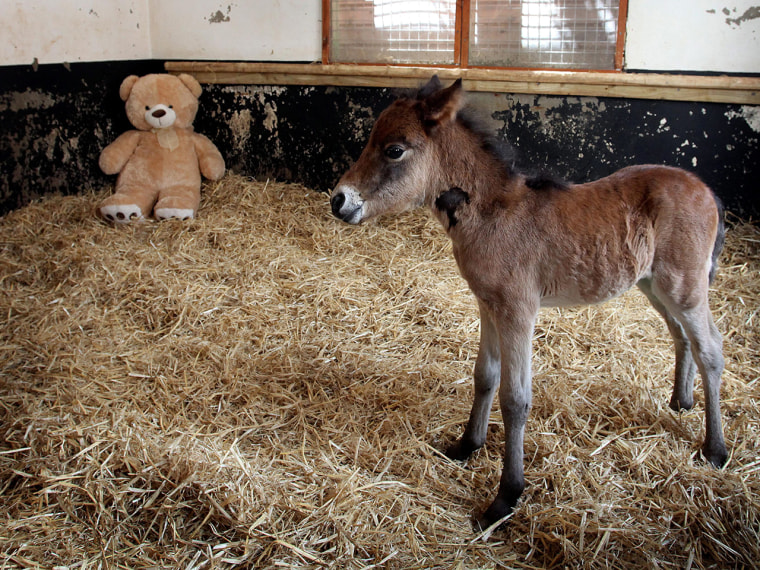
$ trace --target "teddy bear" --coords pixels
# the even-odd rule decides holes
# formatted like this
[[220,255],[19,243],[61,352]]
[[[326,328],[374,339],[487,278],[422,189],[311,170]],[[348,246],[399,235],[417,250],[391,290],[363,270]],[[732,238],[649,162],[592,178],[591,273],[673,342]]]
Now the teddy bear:
[[136,130],[130,130],[122,134],[102,151],[99,160],[100,169],[107,175],[119,174],[113,194],[101,202],[96,210],[107,220],[117,223],[127,223],[145,219],[152,213],[159,220],[172,218],[193,219],[200,203],[201,174],[211,180],[219,180],[225,172],[224,159],[217,148],[207,137],[194,132],[192,124],[198,109],[198,98],[202,91],[200,83],[189,74],[150,74],[140,77],[131,74],[121,84],[119,94],[125,105],[127,117]]

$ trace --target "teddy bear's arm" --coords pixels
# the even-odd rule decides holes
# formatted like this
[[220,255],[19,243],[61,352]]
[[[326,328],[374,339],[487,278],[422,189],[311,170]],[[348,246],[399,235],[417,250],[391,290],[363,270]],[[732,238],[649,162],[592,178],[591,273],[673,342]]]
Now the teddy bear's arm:
[[217,180],[221,178],[225,171],[225,165],[223,157],[215,145],[206,137],[198,133],[193,133],[193,140],[201,172],[207,179],[213,180]]
[[141,131],[131,130],[122,134],[113,142],[103,149],[100,155],[99,161],[99,165],[102,171],[106,174],[116,174],[120,172],[134,152],[137,147],[141,135]]

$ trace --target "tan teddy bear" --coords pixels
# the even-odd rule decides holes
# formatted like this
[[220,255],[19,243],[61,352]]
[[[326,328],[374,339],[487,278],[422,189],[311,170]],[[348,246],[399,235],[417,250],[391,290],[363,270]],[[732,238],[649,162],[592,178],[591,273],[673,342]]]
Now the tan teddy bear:
[[192,124],[198,109],[198,101],[202,88],[196,79],[189,75],[152,74],[141,77],[131,75],[122,82],[119,96],[124,100],[128,119],[136,129],[125,132],[103,150],[99,160],[99,166],[105,174],[119,174],[114,193],[99,205],[98,211],[107,220],[118,223],[126,223],[143,219],[153,213],[157,219],[177,218],[186,219],[193,218],[200,202],[201,174],[211,180],[218,180],[225,172],[224,160],[215,145],[206,137],[193,131]]

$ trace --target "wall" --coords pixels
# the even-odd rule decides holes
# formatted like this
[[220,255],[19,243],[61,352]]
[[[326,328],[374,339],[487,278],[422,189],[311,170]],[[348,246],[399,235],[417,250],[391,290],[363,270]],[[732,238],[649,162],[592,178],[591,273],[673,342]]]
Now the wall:
[[[320,0],[265,0],[223,3],[204,0],[150,0],[101,3],[90,0],[17,0],[0,3],[0,17],[7,23],[0,54],[0,215],[48,192],[75,193],[111,185],[115,178],[103,175],[96,166],[100,150],[130,126],[126,121],[117,88],[126,75],[161,71],[163,58],[292,60],[309,61],[320,57]],[[573,181],[589,180],[632,162],[660,162],[692,169],[710,183],[735,214],[760,218],[760,106],[614,99],[481,94],[474,96],[500,137],[518,148],[526,166],[547,169]],[[248,175],[298,181],[319,190],[328,190],[360,152],[376,116],[394,98],[391,90],[362,88],[231,86],[206,85],[195,127],[216,142],[234,171]],[[630,2],[629,67],[694,71],[741,71],[760,73],[760,10],[741,0],[726,6],[704,0],[638,0]]]
[[[697,173],[714,189],[735,216],[760,218],[760,194],[756,181],[760,179],[760,108],[751,106],[589,97],[558,97],[510,94],[470,93],[471,104],[481,112],[499,138],[516,148],[523,170],[544,170],[574,182],[589,181],[634,163],[657,163],[679,166]],[[316,190],[329,191],[360,153],[380,112],[396,97],[392,89],[366,88],[237,86],[207,86],[202,111],[196,122],[200,132],[212,133],[217,145],[224,149],[229,167],[256,177],[298,181]]]
[[0,65],[16,65],[72,62],[158,59],[191,59],[289,61],[311,62],[321,60],[321,0],[253,0],[241,2],[221,2],[213,0],[127,0],[116,2],[99,2],[95,0],[4,0],[0,5],[0,18],[5,22],[0,50]]
[[134,60],[148,59],[152,57],[149,24],[149,0],[125,0],[117,2],[99,2],[95,0],[4,0],[0,5],[0,19],[3,23],[3,38],[0,42],[0,65],[12,65],[56,63],[89,61]]
[[[158,59],[279,61],[295,61],[308,62],[321,60],[321,0],[250,0],[238,2],[226,2],[195,0],[151,0],[150,18],[151,26],[151,45],[153,56]],[[178,15],[181,15],[181,25],[176,25]]]
[[[0,17],[5,24],[0,49],[0,65],[30,65],[36,58],[39,63],[156,59],[198,59],[268,61],[317,61],[321,59],[321,0],[250,0],[243,2],[220,2],[216,0],[126,0],[118,2],[99,2],[95,0],[4,0],[0,5]],[[758,0],[688,0],[630,0],[626,40],[626,67],[635,70],[661,70],[760,73],[760,6]]]
[[760,6],[758,0],[733,0],[729,3],[722,0],[630,0],[629,5],[625,56],[627,69],[637,70],[688,71],[734,73],[760,73]]
[[131,126],[126,119],[123,104],[118,95],[120,83],[128,75],[162,71],[163,65],[155,60],[124,62],[82,63],[7,67],[0,69],[0,168],[0,214],[21,206],[47,193],[75,194],[113,182],[99,171],[97,160],[102,148]]

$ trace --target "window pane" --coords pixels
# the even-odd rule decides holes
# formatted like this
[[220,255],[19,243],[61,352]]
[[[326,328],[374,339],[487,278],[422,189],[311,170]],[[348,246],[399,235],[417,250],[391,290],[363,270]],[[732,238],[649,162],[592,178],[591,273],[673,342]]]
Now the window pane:
[[331,6],[331,60],[338,62],[430,64],[454,64],[454,55],[456,0],[333,0]]
[[470,65],[512,67],[596,69],[614,69],[619,0],[471,0],[469,59]]

